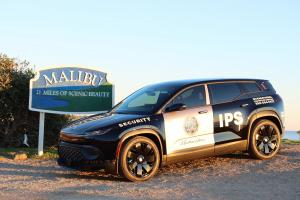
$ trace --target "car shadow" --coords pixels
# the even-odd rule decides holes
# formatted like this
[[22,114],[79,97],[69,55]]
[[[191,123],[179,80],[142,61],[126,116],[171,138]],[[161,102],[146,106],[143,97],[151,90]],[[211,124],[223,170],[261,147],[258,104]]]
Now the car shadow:
[[238,152],[236,153],[228,154],[217,156],[218,157],[225,158],[240,159],[245,159],[250,160],[248,159],[253,159],[248,153]]
[[126,181],[124,178],[108,174],[101,170],[97,171],[96,170],[92,171],[83,171],[75,170],[59,166],[45,166],[27,165],[15,163],[0,163],[0,177],[4,175],[19,176],[32,177],[30,178],[38,179],[55,180],[60,178],[75,179],[93,179],[98,180],[121,181]]

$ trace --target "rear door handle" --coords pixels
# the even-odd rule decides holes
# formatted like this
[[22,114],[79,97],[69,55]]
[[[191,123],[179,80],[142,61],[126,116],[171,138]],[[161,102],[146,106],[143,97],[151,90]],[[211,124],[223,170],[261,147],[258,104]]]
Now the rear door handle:
[[243,104],[242,103],[240,107],[246,107],[250,105],[247,103]]
[[204,114],[208,112],[207,110],[203,110],[198,112],[200,114]]

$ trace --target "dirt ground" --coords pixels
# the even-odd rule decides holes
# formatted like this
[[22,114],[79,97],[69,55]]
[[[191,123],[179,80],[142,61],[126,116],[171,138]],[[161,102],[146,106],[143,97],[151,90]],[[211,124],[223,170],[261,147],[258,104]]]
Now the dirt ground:
[[81,172],[61,167],[57,165],[55,160],[39,160],[33,159],[22,161],[4,160],[0,161],[0,199],[71,199],[186,199],[206,199],[210,200],[227,199],[233,200],[238,199],[250,200],[255,199],[300,199],[300,145],[283,145],[278,155],[272,160],[263,161],[251,159],[247,155],[237,154],[219,157],[215,157],[176,164],[162,168],[154,178],[146,182],[138,183],[134,183],[128,182],[121,178],[111,176],[101,172]]

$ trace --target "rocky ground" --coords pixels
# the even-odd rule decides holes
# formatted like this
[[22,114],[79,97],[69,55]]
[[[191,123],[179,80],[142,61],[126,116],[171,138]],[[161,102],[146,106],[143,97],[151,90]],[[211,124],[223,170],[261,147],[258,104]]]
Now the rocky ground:
[[289,145],[285,144],[277,156],[271,160],[263,161],[251,159],[247,155],[239,154],[203,159],[182,163],[172,165],[162,168],[154,178],[146,182],[138,183],[134,183],[128,182],[121,178],[111,176],[101,172],[81,172],[68,169],[58,166],[55,160],[46,160],[30,159],[23,161],[17,161],[6,159],[0,161],[0,199],[85,199],[206,199],[210,200],[227,199],[233,200],[238,199],[250,200],[255,199],[300,199],[300,145]]

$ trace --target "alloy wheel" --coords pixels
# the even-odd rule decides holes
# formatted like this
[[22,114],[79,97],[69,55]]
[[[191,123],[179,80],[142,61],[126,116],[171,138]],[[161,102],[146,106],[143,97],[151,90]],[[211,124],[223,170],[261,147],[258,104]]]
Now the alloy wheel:
[[150,175],[153,169],[156,159],[156,157],[153,148],[150,143],[144,142],[137,142],[131,146],[127,153],[126,160],[127,158],[127,167],[131,174],[136,177],[142,178],[146,177]]
[[279,139],[277,131],[272,125],[263,125],[256,131],[255,136],[256,148],[258,152],[264,155],[269,155],[273,153],[278,147],[279,143]]

